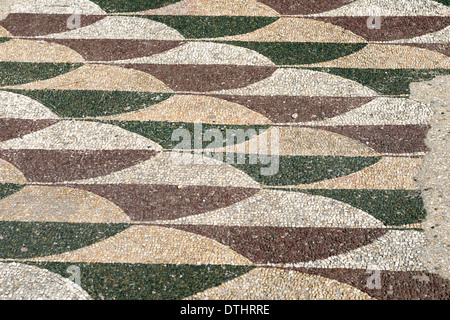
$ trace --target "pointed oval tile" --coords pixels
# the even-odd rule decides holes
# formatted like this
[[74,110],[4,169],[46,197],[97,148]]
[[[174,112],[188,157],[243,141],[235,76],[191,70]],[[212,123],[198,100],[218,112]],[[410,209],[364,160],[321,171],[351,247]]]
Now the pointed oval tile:
[[40,63],[44,62],[53,63],[80,63],[84,62],[83,57],[75,51],[65,46],[57,44],[42,41],[15,39],[13,39],[5,43],[0,44],[0,61],[29,62]]
[[194,64],[151,64],[135,63],[133,64],[123,64],[124,67],[142,71],[147,73],[161,80],[174,91],[183,92],[204,92],[216,90],[224,90],[245,87],[263,80],[272,76],[277,69],[276,66],[233,65],[224,64],[218,65]]
[[169,5],[159,8],[146,10],[132,13],[138,15],[187,15],[194,14],[196,10],[198,0],[182,0]]
[[281,14],[286,15],[298,15],[313,14],[331,10],[342,7],[349,3],[356,1],[354,0],[330,0],[326,1],[308,0],[303,0],[300,2],[297,0],[259,0],[259,2],[264,4],[272,8]]
[[[450,24],[450,17],[433,15],[431,16],[416,15],[408,16],[403,15],[397,16],[391,16],[376,13],[359,16],[323,16],[314,17],[314,19],[330,23],[346,29],[364,38],[368,41],[392,41],[402,39],[409,39],[436,32],[445,28]],[[368,17],[383,17],[380,22],[383,27],[378,28],[368,28],[367,25],[373,22]],[[411,6],[401,6],[406,8]]]
[[0,37],[10,37],[11,35],[6,29],[1,26],[0,27]]
[[271,24],[278,19],[278,17],[258,16],[228,16],[224,15],[216,16],[192,15],[181,15],[177,16],[171,15],[156,15],[146,16],[140,15],[137,17],[141,17],[157,21],[177,30],[187,39],[204,39],[221,37],[230,35],[234,35],[248,33]]
[[25,184],[27,181],[23,173],[18,169],[10,163],[2,159],[0,159],[0,184],[6,184],[4,183],[13,184]]
[[335,60],[309,65],[307,66],[314,67],[345,68],[351,68],[356,66],[362,69],[366,68],[381,69],[437,69],[442,68],[446,69],[450,68],[450,58],[443,54],[436,52],[424,49],[405,46],[373,44],[369,44],[364,48],[357,52],[344,57],[339,58]]
[[216,95],[209,95],[211,96],[242,105],[249,109],[259,113],[263,115],[275,123],[283,124],[300,123],[308,121],[317,121],[336,116],[360,107],[375,99],[375,97],[344,97],[312,96],[294,96],[284,95],[262,96]]
[[49,90],[53,89],[64,90],[93,90],[116,91],[156,92],[172,92],[164,83],[149,74],[132,69],[125,69],[120,67],[97,64],[83,65],[78,69],[63,75],[49,79],[17,86],[11,88],[15,89],[30,90]]
[[54,125],[40,131],[23,136],[25,137],[10,140],[0,144],[0,148],[17,149],[73,150],[153,150],[158,152],[162,150],[160,146],[150,140],[139,135],[109,124],[87,121],[62,121]]
[[2,237],[2,246],[0,246],[0,259],[30,259],[36,257],[40,257],[59,254],[85,247],[113,236],[129,227],[129,224],[94,223],[73,223],[39,222],[5,221],[0,221],[0,229]]
[[393,41],[393,43],[404,43],[425,44],[448,44],[448,40],[450,37],[450,26],[438,31],[430,33],[420,36],[409,39],[401,39]]

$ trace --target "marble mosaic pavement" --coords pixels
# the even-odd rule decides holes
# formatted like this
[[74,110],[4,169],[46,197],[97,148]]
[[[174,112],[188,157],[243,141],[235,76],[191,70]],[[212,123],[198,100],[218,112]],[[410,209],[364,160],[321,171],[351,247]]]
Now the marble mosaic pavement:
[[[450,281],[426,269],[420,258],[425,242],[421,224],[427,216],[416,179],[427,149],[425,141],[433,111],[428,104],[410,98],[410,84],[450,74],[450,12],[448,0],[258,0],[57,0],[2,1],[0,27],[0,298],[101,299],[448,299]],[[253,129],[256,134],[245,141],[226,140],[214,150],[226,150],[245,161],[228,163],[202,153],[210,145],[204,141],[187,148],[197,161],[181,164],[170,161],[180,147],[171,134],[182,127],[187,133]],[[251,163],[250,140],[276,134],[279,139],[279,170],[273,175],[261,175],[262,163]],[[368,25],[368,19],[381,26]]]

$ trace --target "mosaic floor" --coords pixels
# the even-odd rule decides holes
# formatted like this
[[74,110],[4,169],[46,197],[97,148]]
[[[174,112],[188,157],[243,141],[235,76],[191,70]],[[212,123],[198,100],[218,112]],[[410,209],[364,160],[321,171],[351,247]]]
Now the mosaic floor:
[[[448,0],[258,0],[37,0],[1,1],[0,19],[0,298],[21,299],[449,299],[449,280],[427,269],[420,259],[426,240],[421,226],[427,215],[416,179],[427,150],[425,141],[433,111],[429,104],[410,98],[410,84],[450,74],[450,12]],[[264,149],[262,141],[272,144]]]

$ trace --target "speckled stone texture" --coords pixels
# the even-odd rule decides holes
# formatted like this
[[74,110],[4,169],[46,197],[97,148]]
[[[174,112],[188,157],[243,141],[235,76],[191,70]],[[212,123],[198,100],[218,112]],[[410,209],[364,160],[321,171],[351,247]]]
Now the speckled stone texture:
[[412,83],[412,95],[415,99],[430,103],[434,111],[434,115],[432,119],[432,127],[428,134],[426,142],[431,151],[425,156],[423,165],[419,175],[419,179],[426,208],[428,213],[427,218],[423,225],[428,242],[427,250],[423,253],[423,260],[430,269],[450,280],[450,229],[449,231],[450,219],[449,215],[450,209],[450,201],[448,196],[450,192],[450,170],[449,166],[450,154],[450,145],[449,141],[450,125],[450,77],[446,77],[438,77],[431,81],[423,83]]
[[0,299],[313,299],[450,299],[448,240],[448,91],[450,68],[450,9],[447,1],[421,0],[143,0],[62,0],[0,1]]

